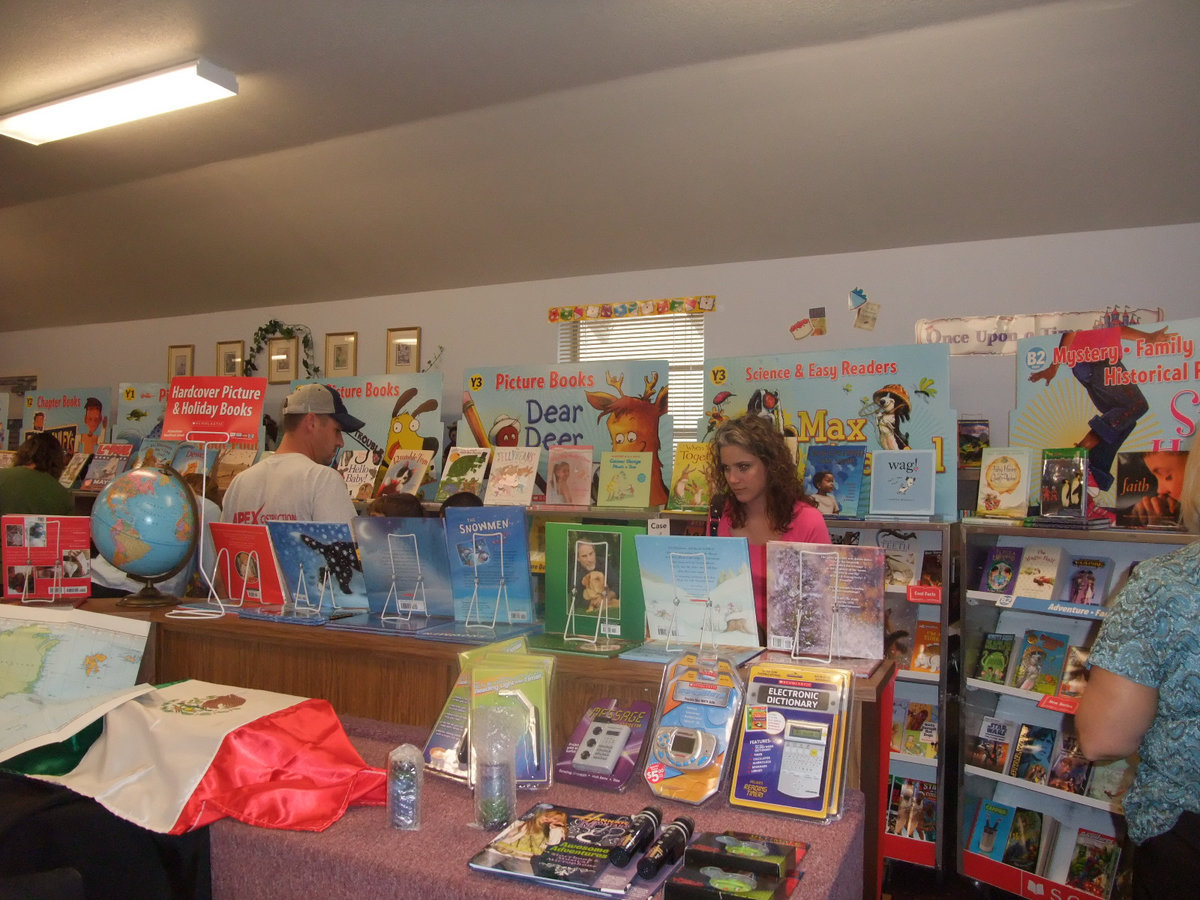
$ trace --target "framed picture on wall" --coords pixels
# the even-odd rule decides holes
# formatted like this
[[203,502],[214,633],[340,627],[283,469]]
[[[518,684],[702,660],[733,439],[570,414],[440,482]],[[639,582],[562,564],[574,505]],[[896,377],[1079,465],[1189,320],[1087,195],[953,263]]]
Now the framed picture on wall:
[[244,342],[240,340],[218,342],[216,346],[216,375],[226,377],[239,376],[243,374]]
[[417,326],[388,329],[386,351],[386,373],[414,373],[420,370],[420,341],[421,329]]
[[271,337],[268,342],[268,383],[274,384],[289,383],[298,377],[299,337]]
[[194,345],[173,345],[168,347],[168,382],[172,377],[183,376],[190,376],[194,374]]
[[325,340],[325,372],[328,377],[344,377],[357,375],[357,333],[353,332],[327,334]]

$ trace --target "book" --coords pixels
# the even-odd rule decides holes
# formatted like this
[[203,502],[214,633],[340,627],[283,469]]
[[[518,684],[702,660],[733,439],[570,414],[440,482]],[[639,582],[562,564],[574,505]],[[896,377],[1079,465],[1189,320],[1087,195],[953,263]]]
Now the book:
[[548,448],[546,496],[545,503],[550,504],[586,507],[592,503],[593,459],[593,446],[587,445],[555,444]]
[[1057,824],[1053,818],[1033,809],[1018,807],[1014,810],[1013,819],[1001,861],[1005,864],[1033,874],[1042,874],[1049,857]]
[[643,508],[650,505],[654,454],[647,452],[603,451],[600,455],[599,486],[596,505],[602,507]]
[[984,636],[973,677],[979,680],[1002,685],[1007,684],[1011,658],[1016,637],[1013,633],[990,632]]
[[454,609],[444,520],[440,518],[396,518],[359,516],[350,522],[361,560],[370,621],[349,623],[340,619],[331,624],[345,625],[374,624],[379,630],[397,630],[380,621],[381,617],[411,618],[414,627],[428,624],[429,617],[453,618]]
[[1117,813],[1123,814],[1124,798],[1132,784],[1140,760],[1136,753],[1130,757],[1116,760],[1094,762],[1084,796],[1110,804]]
[[1014,588],[1012,593],[1018,596],[1048,601],[1053,599],[1056,594],[1064,553],[1062,547],[1049,545],[1028,545],[1023,550]]
[[1013,594],[1024,550],[1020,547],[997,546],[989,548],[982,572],[979,589],[986,592],[1009,595]]
[[215,573],[224,585],[224,595],[236,603],[241,602],[283,606],[287,601],[287,595],[266,524],[242,524],[211,522],[209,526],[215,550]]
[[1087,684],[1089,672],[1087,662],[1090,655],[1090,648],[1079,645],[1068,645],[1063,672],[1059,685],[1058,696],[1062,697],[1075,698],[1082,696]]
[[343,449],[338,452],[336,468],[345,482],[351,500],[360,502],[369,500],[373,496],[379,468],[376,461],[377,455],[369,449]]
[[[80,480],[80,476],[92,455],[81,451],[75,453],[71,456],[59,478],[59,482],[66,488],[71,490]],[[13,455],[15,460],[15,451]]]
[[227,491],[234,477],[254,464],[258,456],[258,448],[233,445],[223,448],[220,452],[214,465],[211,479],[220,495]]
[[219,447],[213,446],[203,446],[185,442],[178,447],[174,456],[171,461],[171,466],[185,478],[190,475],[207,476],[215,463]]
[[806,444],[804,477],[805,489],[816,503],[819,510],[826,515],[852,518],[858,516],[865,462],[866,446],[859,444],[811,444]]
[[528,523],[525,507],[460,507],[446,508],[446,531],[455,621],[476,628],[505,624],[530,624],[535,620],[528,557]]
[[1014,519],[1022,519],[1028,514],[1033,450],[1022,447],[987,447],[981,453],[979,489],[976,506],[976,516]]
[[767,545],[767,648],[815,658],[843,657],[865,659],[883,659],[884,591],[884,550],[878,547],[769,541]]
[[941,549],[924,549],[922,556],[922,562],[918,584],[922,586],[937,587],[943,587],[943,558]]
[[903,588],[916,583],[919,573],[917,550],[883,548],[885,552],[884,565],[884,582],[885,588]]
[[151,467],[171,464],[180,445],[179,441],[170,441],[152,437],[144,437],[137,446],[137,451],[129,468]]
[[1091,769],[1091,762],[1083,756],[1079,746],[1078,737],[1071,720],[1067,719],[1059,731],[1047,783],[1049,787],[1080,795],[1085,792]]
[[1067,871],[1066,884],[1104,900],[1108,900],[1117,877],[1117,870],[1120,857],[1120,843],[1115,837],[1080,827],[1077,834]]
[[1009,776],[1026,780],[1036,784],[1047,784],[1057,735],[1057,729],[1025,723],[1020,726],[1014,746],[1008,772]]
[[905,725],[907,721],[909,700],[903,698],[895,698],[893,702],[890,739],[890,753],[903,753]]
[[920,605],[909,601],[907,596],[892,593],[885,596],[884,631],[884,648],[885,658],[894,660],[898,669],[909,669],[912,661]]
[[912,662],[910,667],[912,671],[939,674],[941,667],[941,626],[939,621],[932,620],[918,622],[916,629]]
[[1007,846],[1016,808],[991,800],[984,800],[979,803],[971,833],[968,850],[1001,862]]
[[1017,723],[1011,720],[992,716],[984,716],[977,735],[969,740],[967,751],[967,764],[998,773],[1006,773],[1012,749],[1019,727]]
[[[90,517],[86,516],[6,514],[0,520],[3,532],[3,545],[0,557],[4,572],[3,597],[15,600],[38,599],[56,601],[81,601],[91,595]],[[16,666],[16,684],[24,681],[22,674],[28,672],[30,681],[36,681],[50,663],[35,654],[26,666],[20,653],[14,650],[16,656],[5,661]],[[35,645],[47,654],[54,642],[43,635]]]
[[435,497],[436,502],[442,502],[455,493],[466,491],[481,496],[487,466],[491,456],[491,448],[481,447],[461,447],[455,446],[450,449],[444,464],[442,475]]
[[1043,450],[1040,489],[1040,512],[1043,517],[1086,519],[1088,450],[1080,447],[1048,448]]
[[132,455],[133,445],[126,443],[98,443],[82,481],[81,488],[86,491],[98,491],[110,483],[125,470]]
[[1032,629],[1026,631],[1015,653],[1015,663],[1012,686],[1019,689],[1050,695],[1057,693],[1066,659],[1066,653],[1071,639],[1064,634]]
[[707,442],[681,442],[676,445],[672,473],[672,477],[666,509],[697,512],[706,512],[713,493],[709,478],[712,449]]
[[1180,523],[1183,476],[1188,454],[1187,450],[1158,450],[1154,451],[1126,451],[1117,453],[1117,473],[1114,487],[1116,523],[1119,527],[1142,528],[1179,529]]
[[893,516],[932,516],[935,510],[936,459],[935,450],[877,450],[872,453],[869,501],[869,515],[882,517]]
[[418,494],[432,466],[434,451],[429,449],[405,448],[396,446],[388,466],[377,473],[376,495],[393,492],[400,493]]
[[271,520],[266,523],[278,563],[285,579],[284,584],[293,607],[317,609],[326,614],[339,610],[367,612],[368,604],[362,566],[349,523],[340,522],[318,522]]
[[916,701],[909,701],[901,753],[908,756],[927,757],[927,739],[930,726],[936,727],[936,707],[931,703]]
[[1107,595],[1109,581],[1114,565],[1112,559],[1096,556],[1070,556],[1067,562],[1062,580],[1062,588],[1058,599],[1062,602],[1079,605],[1102,605]]
[[886,826],[887,833],[902,837],[925,841],[936,841],[937,827],[937,788],[935,783],[893,775],[890,780]]
[[541,446],[521,447],[494,447],[490,470],[483,503],[490,506],[527,506],[532,503],[541,452]]
[[980,468],[983,452],[990,446],[990,421],[985,418],[964,417],[957,420],[957,459],[959,468]]

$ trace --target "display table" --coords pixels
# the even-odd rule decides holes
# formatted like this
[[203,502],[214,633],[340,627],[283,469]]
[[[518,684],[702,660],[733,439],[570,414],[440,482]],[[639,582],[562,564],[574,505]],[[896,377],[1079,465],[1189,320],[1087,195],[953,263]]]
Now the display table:
[[[422,796],[422,827],[418,832],[390,829],[381,807],[354,808],[323,833],[267,830],[224,819],[210,827],[213,900],[234,900],[246,897],[319,897],[326,900],[420,896],[424,900],[485,897],[496,900],[536,897],[570,897],[570,893],[469,870],[466,862],[494,836],[473,827],[473,798],[468,787],[427,775]],[[622,795],[559,784],[548,792],[522,792],[518,798],[522,809],[547,799],[561,805],[631,814],[652,802],[663,809],[665,822],[683,814],[694,818],[698,830],[741,830],[807,841],[812,845],[803,862],[804,875],[795,896],[857,900],[863,893],[863,795],[857,791],[847,791],[845,816],[831,825],[815,825],[796,818],[732,808],[719,797],[700,807],[657,800],[640,781]],[[389,750],[402,742],[424,744],[424,729],[346,717],[346,730],[368,764],[382,766]]]

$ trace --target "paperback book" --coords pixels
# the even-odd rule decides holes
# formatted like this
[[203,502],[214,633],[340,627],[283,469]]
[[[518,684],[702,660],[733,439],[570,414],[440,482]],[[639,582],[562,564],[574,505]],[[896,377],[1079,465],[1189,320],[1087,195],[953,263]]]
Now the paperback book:
[[397,446],[392,453],[390,461],[379,477],[379,484],[375,491],[376,495],[383,493],[399,493],[418,494],[432,466],[434,451],[429,449],[403,448]]
[[1108,900],[1116,880],[1120,853],[1120,844],[1115,837],[1080,827],[1073,849],[1066,879],[1066,884],[1103,900]]
[[980,468],[984,451],[990,447],[990,421],[985,418],[976,418],[964,417],[957,420],[958,453],[958,468]]
[[1049,601],[1056,597],[1064,553],[1062,547],[1049,545],[1029,545],[1024,548],[1013,591],[1016,596]]
[[1057,729],[1025,723],[1020,726],[1013,750],[1008,772],[1009,776],[1044,785],[1048,782],[1057,735]]
[[1126,451],[1117,454],[1117,473],[1115,485],[1116,509],[1116,524],[1121,527],[1134,528],[1151,528],[1175,530],[1180,527],[1182,485],[1188,450],[1160,450],[1156,451]]
[[1025,632],[1017,652],[1012,685],[1019,689],[1053,696],[1057,694],[1065,662],[1070,639],[1064,634],[1032,629]]
[[599,483],[597,505],[601,507],[644,508],[650,505],[654,453],[646,452],[603,451],[600,455]]
[[1081,697],[1086,687],[1089,673],[1088,662],[1090,651],[1089,647],[1078,645],[1070,645],[1067,649],[1066,658],[1058,693],[1059,697],[1074,698]]
[[138,445],[137,452],[130,468],[153,467],[171,464],[180,445],[180,441],[168,441],[160,438],[144,437]]
[[1014,807],[991,800],[982,800],[978,807],[968,846],[968,850],[1001,862],[1008,844],[1009,835],[1012,827],[1015,811]]
[[541,451],[541,446],[527,447],[497,447],[493,449],[493,455],[484,500],[486,506],[528,506],[532,503]]
[[[14,600],[79,601],[91,595],[90,518],[86,516],[68,516],[7,514],[2,517],[3,539],[2,560],[4,572],[4,598]],[[31,663],[31,676],[38,676],[39,668],[34,659]],[[119,550],[124,543],[120,535],[114,535],[114,542]],[[52,638],[39,638],[39,646]]]
[[445,522],[455,622],[465,626],[476,628],[493,628],[498,625],[528,625],[534,622],[531,579],[528,562],[528,526],[526,510],[522,507],[451,507],[446,510]]
[[919,573],[917,550],[883,548],[885,551],[884,588],[901,589],[916,583]]
[[236,476],[253,465],[258,457],[258,450],[254,447],[231,445],[223,449],[219,454],[213,468],[212,479],[219,494],[223,496]]
[[885,658],[894,660],[898,670],[906,670],[911,667],[920,605],[909,601],[906,596],[892,593],[885,596],[884,640]]
[[546,504],[587,507],[592,504],[593,458],[593,447],[589,445],[571,445],[561,444],[548,447]]
[[1048,448],[1043,450],[1040,492],[1040,512],[1043,517],[1086,519],[1088,450],[1080,447]]
[[285,586],[295,609],[314,609],[326,614],[342,611],[367,613],[368,605],[362,566],[349,524],[341,522],[311,522],[272,520],[266,523],[279,565],[283,573]]
[[887,833],[907,838],[931,842],[936,841],[937,829],[937,810],[938,796],[936,783],[893,775],[890,780],[889,803],[886,827]]
[[935,510],[936,457],[934,450],[877,450],[872,453],[869,505],[869,515],[876,517],[931,517]]
[[916,632],[912,662],[910,667],[912,671],[933,674],[941,673],[941,626],[939,621],[931,620],[918,622]]
[[1110,804],[1118,814],[1123,814],[1124,798],[1132,784],[1138,765],[1138,756],[1135,754],[1129,758],[1094,762],[1084,796]]
[[1014,633],[986,633],[983,640],[973,677],[986,682],[1003,685],[1007,683],[1011,659],[1016,637]]
[[92,454],[79,451],[71,456],[59,478],[60,484],[69,490],[75,487],[80,480],[81,475]]
[[183,477],[194,476],[206,477],[212,470],[216,460],[219,448],[212,445],[204,446],[185,442],[180,444],[171,462],[172,467]]
[[1091,769],[1091,762],[1083,756],[1079,746],[1078,736],[1072,725],[1065,721],[1059,732],[1047,784],[1050,787],[1076,794],[1081,794],[1085,792]]
[[215,573],[225,586],[225,595],[236,604],[246,602],[256,604],[284,606],[287,601],[287,595],[266,524],[243,524],[211,522],[209,526],[215,550]]
[[436,502],[442,502],[455,493],[466,491],[481,496],[488,463],[491,456],[491,448],[483,447],[452,447],[445,461],[441,478],[435,498]]
[[865,445],[837,444],[806,444],[804,481],[806,490],[816,503],[819,510],[825,515],[852,518],[858,515],[866,452]]
[[712,491],[708,476],[712,451],[708,442],[681,442],[676,445],[672,473],[672,479],[666,509],[696,512],[706,512],[711,499]]
[[1023,552],[1021,547],[997,546],[989,549],[984,565],[979,590],[999,594],[1012,595],[1015,589]]
[[1013,820],[1002,859],[1003,863],[1033,874],[1042,874],[1049,859],[1057,824],[1053,818],[1033,809],[1019,807],[1014,810]]
[[905,727],[907,720],[909,700],[903,698],[893,699],[890,741],[890,753],[903,753]]
[[767,648],[805,657],[828,660],[834,656],[864,659],[882,659],[884,631],[884,551],[878,547],[771,541],[767,544]]
[[379,468],[376,462],[377,455],[369,449],[354,450],[344,449],[338,453],[336,469],[345,482],[351,500],[357,502],[367,501],[372,497]]
[[1104,557],[1082,556],[1071,556],[1068,560],[1063,580],[1063,588],[1059,599],[1063,602],[1078,605],[1102,605],[1107,595],[1110,576],[1114,567],[1113,560]]
[[936,707],[930,703],[910,700],[907,710],[904,739],[902,744],[901,753],[905,755],[926,758],[936,757],[936,740],[937,716]]
[[453,604],[444,520],[439,518],[396,518],[359,516],[351,522],[361,561],[368,608],[367,614],[331,621],[330,626],[350,630],[384,631],[410,633],[438,621],[447,622],[453,618]]
[[1028,514],[1031,477],[1032,450],[1022,447],[983,448],[981,456],[979,489],[976,510],[976,516],[1010,519],[1022,519]]
[[922,555],[922,564],[918,584],[922,586],[943,587],[943,559],[941,550],[925,549]]
[[984,716],[977,735],[970,740],[967,750],[967,764],[998,773],[1006,773],[1010,759],[1011,751],[1019,729],[1018,724],[1011,720],[990,716]]
[[86,491],[98,491],[110,483],[125,470],[132,456],[133,445],[125,443],[98,443],[82,480],[82,489]]

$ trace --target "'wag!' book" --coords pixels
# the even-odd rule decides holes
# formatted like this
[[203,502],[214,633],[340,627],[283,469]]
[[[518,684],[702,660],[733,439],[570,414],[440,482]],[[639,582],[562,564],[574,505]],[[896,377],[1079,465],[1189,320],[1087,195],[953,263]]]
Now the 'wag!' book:
[[935,508],[935,450],[879,450],[872,453],[869,509],[870,516],[932,516]]

